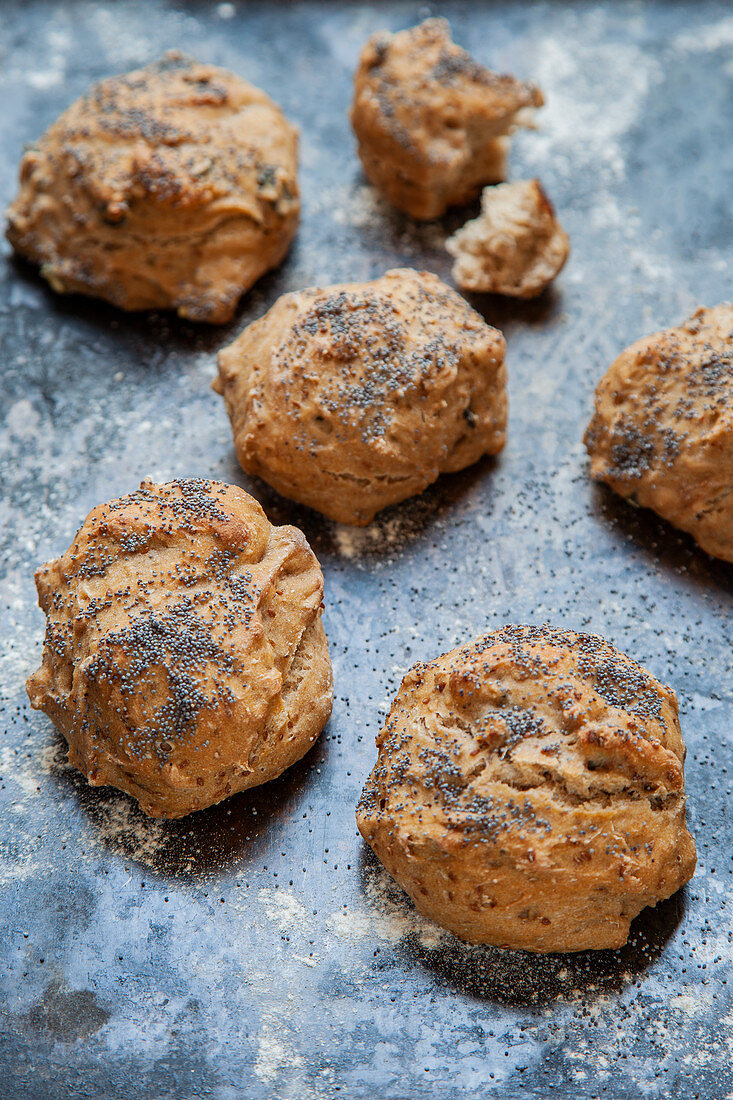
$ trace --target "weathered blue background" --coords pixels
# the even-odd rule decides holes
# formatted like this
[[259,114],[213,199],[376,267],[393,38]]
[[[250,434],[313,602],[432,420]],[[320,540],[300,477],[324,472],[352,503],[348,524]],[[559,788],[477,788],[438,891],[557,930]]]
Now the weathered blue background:
[[[302,129],[303,223],[289,261],[248,296],[230,329],[201,329],[161,316],[127,317],[99,304],[55,298],[31,270],[0,255],[0,553],[0,680],[5,710],[0,735],[3,823],[1,858],[0,1095],[18,1100],[59,1100],[66,1097],[242,1100],[423,1097],[701,1097],[718,1100],[733,1094],[731,734],[731,568],[707,559],[688,539],[589,484],[581,441],[597,378],[626,343],[729,294],[733,10],[725,3],[330,4],[40,3],[15,1],[0,6],[0,201],[12,198],[20,152],[93,79],[143,63],[172,46],[229,67],[270,91]],[[345,114],[356,55],[368,32],[407,25],[435,9],[450,16],[456,38],[485,63],[538,80],[548,97],[536,131],[516,137],[512,174],[541,176],[572,238],[573,255],[554,292],[532,305],[484,301],[485,315],[508,335],[511,409],[509,444],[500,459],[447,479],[362,532],[332,525],[245,480],[235,463],[224,405],[209,389],[216,350],[287,289],[378,274],[399,262],[449,273],[443,238],[470,212],[457,212],[443,224],[416,227],[380,204],[361,176]],[[689,890],[636,921],[631,944],[621,952],[544,959],[463,946],[419,918],[359,841],[352,814],[390,695],[409,664],[507,621],[544,621],[601,632],[675,686],[680,695],[688,756],[689,816],[699,847],[699,870]],[[63,745],[46,718],[27,709],[22,681],[39,661],[43,626],[32,583],[33,566],[63,550],[91,506],[133,487],[144,476],[211,475],[251,487],[275,520],[302,524],[323,561],[336,685],[335,713],[317,749],[280,781],[177,824],[152,824],[120,793],[91,790],[66,767]]]

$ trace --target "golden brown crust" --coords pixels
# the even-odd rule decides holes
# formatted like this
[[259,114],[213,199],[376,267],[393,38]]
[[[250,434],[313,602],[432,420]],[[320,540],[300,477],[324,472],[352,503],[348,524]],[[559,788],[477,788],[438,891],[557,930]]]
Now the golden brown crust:
[[534,951],[570,951],[621,946],[627,939],[630,921],[645,907],[669,896],[694,874],[695,846],[685,826],[683,751],[675,693],[599,637],[544,627],[508,626],[429,663],[416,665],[404,679],[377,743],[379,754],[357,810],[358,827],[379,858],[425,914],[465,940]]
[[458,470],[504,447],[507,409],[504,338],[433,274],[397,269],[370,283],[342,285],[287,295],[219,355],[219,377],[213,387],[225,397],[239,460],[246,472],[260,476],[286,496],[306,504],[339,521],[360,525],[370,522],[378,510],[424,490],[443,472]]
[[527,111],[544,103],[540,90],[511,76],[494,73],[478,64],[468,53],[452,42],[447,20],[431,18],[417,26],[393,35],[384,33],[372,36],[364,47],[355,79],[354,98],[350,117],[358,142],[359,155],[368,178],[393,204],[419,220],[439,217],[450,206],[470,201],[484,185],[505,178],[507,136],[515,126],[520,125]]
[[597,388],[595,412],[584,437],[591,460],[591,476],[609,484],[615,491],[654,511],[692,536],[711,555],[733,562],[733,305],[722,304],[715,307],[698,309],[686,323],[640,340],[623,352],[609,369]]
[[456,259],[452,271],[453,279],[463,288],[471,291],[496,293],[519,298],[531,298],[540,294],[558,274],[566,262],[569,252],[569,238],[557,219],[553,206],[537,179],[502,184],[484,189],[480,217],[468,222],[446,241],[446,248]]
[[16,251],[37,264],[55,291],[88,293],[128,310],[176,308],[179,314],[197,321],[224,322],[231,318],[241,295],[267,270],[281,262],[295,233],[299,212],[297,177],[297,133],[266,94],[227,71],[171,53],[151,66],[97,83],[59,117],[21,161],[21,190],[8,211],[7,236]]
[[134,796],[150,816],[175,818],[213,804],[234,793],[274,778],[309,749],[327,720],[331,709],[331,668],[321,619],[323,582],[319,564],[299,529],[272,526],[257,502],[241,489],[200,478],[157,485],[145,481],[137,492],[93,509],[65,554],[36,571],[39,602],[48,618],[42,666],[27,681],[31,705],[44,710],[63,732],[70,746],[69,760],[95,785],[111,784]]

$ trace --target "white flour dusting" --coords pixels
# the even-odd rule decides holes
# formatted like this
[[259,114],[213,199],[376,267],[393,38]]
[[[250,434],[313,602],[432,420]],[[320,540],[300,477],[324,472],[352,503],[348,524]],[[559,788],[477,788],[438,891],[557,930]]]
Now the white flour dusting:
[[[658,65],[635,43],[629,41],[622,43],[605,32],[602,23],[609,17],[598,11],[593,18],[578,16],[571,42],[569,36],[544,36],[535,55],[532,76],[546,94],[546,104],[537,114],[537,130],[522,138],[523,159],[541,171],[551,162],[557,173],[569,178],[578,173],[580,166],[591,164],[599,175],[599,181],[623,178],[625,167],[620,141],[642,112],[649,88],[661,75]],[[603,110],[598,109],[599,83],[603,83]]]
[[368,908],[343,907],[329,916],[326,922],[327,927],[337,938],[354,941],[369,937],[395,944],[409,936],[416,936],[420,945],[427,949],[435,949],[448,935],[438,926],[421,915],[383,867],[368,873],[364,885]]
[[686,32],[678,36],[674,44],[677,49],[685,52],[696,53],[704,53],[711,52],[721,49],[733,49],[733,17],[727,16],[718,22],[695,32]]
[[109,846],[123,850],[128,857],[145,866],[152,868],[159,864],[159,858],[169,842],[164,822],[144,817],[130,799],[121,795],[113,796],[99,807],[98,816],[90,831],[93,842],[102,846]]
[[267,917],[276,924],[281,931],[302,930],[306,924],[307,916],[305,907],[290,891],[264,888],[259,891],[259,899],[263,903]]
[[273,1081],[281,1069],[301,1065],[303,1061],[296,1053],[285,1046],[280,1032],[276,1031],[276,1025],[270,1024],[265,1024],[258,1038],[257,1058],[253,1068],[256,1075],[263,1081]]
[[370,554],[379,555],[397,551],[408,544],[418,529],[424,506],[419,500],[413,499],[404,503],[399,514],[383,517],[379,516],[371,523],[364,527],[357,527],[347,524],[333,523],[333,538],[339,555],[350,562]]
[[40,782],[39,769],[31,755],[26,752],[14,750],[11,746],[1,746],[0,751],[0,775],[5,779],[11,780],[22,792],[23,797],[37,797]]
[[41,863],[27,854],[13,860],[0,858],[0,885],[6,886],[12,882],[35,878],[42,869]]

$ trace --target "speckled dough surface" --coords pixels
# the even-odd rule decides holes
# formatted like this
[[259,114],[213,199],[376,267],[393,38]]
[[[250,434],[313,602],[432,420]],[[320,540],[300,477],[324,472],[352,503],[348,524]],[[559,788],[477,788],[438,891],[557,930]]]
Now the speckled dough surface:
[[351,120],[357,138],[359,155],[367,177],[397,207],[416,218],[426,220],[439,217],[450,206],[469,202],[483,185],[505,179],[509,131],[526,120],[528,110],[543,105],[543,95],[536,86],[486,69],[452,41],[448,21],[434,18],[395,35],[379,34],[369,39],[362,52],[355,80]]
[[689,532],[708,553],[733,563],[733,305],[723,304],[710,309],[700,308],[683,324],[637,341],[617,358],[597,387],[595,412],[585,436],[593,477],[608,483],[616,492],[654,510],[677,527]]
[[331,668],[321,618],[323,583],[320,567],[301,532],[292,527],[272,527],[258,503],[238,487],[197,479],[160,486],[145,481],[136,492],[92,510],[64,556],[41,567],[36,575],[40,606],[48,618],[42,664],[26,685],[32,705],[47,712],[69,741],[69,761],[95,785],[113,785],[132,795],[150,816],[177,818],[277,776],[310,749],[328,719],[332,703]]
[[285,495],[342,522],[366,526],[379,510],[423,491],[442,473],[461,470],[485,455],[498,453],[505,444],[507,411],[504,337],[433,274],[405,269],[390,271],[374,282],[313,289],[287,295],[219,355],[219,376],[214,385],[225,398],[240,464],[249,473],[259,475]]
[[231,73],[172,52],[147,67],[99,82],[67,109],[24,156],[20,168],[21,190],[8,210],[7,237],[17,252],[37,264],[55,291],[88,293],[128,310],[171,308],[194,320],[220,323],[231,319],[240,297],[262,274],[282,260],[296,231],[299,209],[297,178],[297,132],[265,93]]
[[599,637],[544,627],[508,626],[426,664],[416,664],[404,680],[377,741],[378,760],[367,782],[356,814],[360,832],[423,913],[468,941],[533,951],[572,951],[622,947],[628,937],[630,921],[646,906],[667,898],[693,876],[696,849],[685,824],[684,753],[675,694]]

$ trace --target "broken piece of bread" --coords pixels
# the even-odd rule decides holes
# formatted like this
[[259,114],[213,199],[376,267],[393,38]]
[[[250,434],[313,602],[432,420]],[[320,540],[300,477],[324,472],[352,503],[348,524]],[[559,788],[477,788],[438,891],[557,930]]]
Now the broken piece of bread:
[[480,216],[468,222],[446,241],[446,248],[456,259],[451,273],[457,284],[468,291],[488,292],[521,298],[531,298],[540,294],[560,272],[569,254],[569,239],[557,218],[552,204],[537,179],[500,184],[483,190]]

